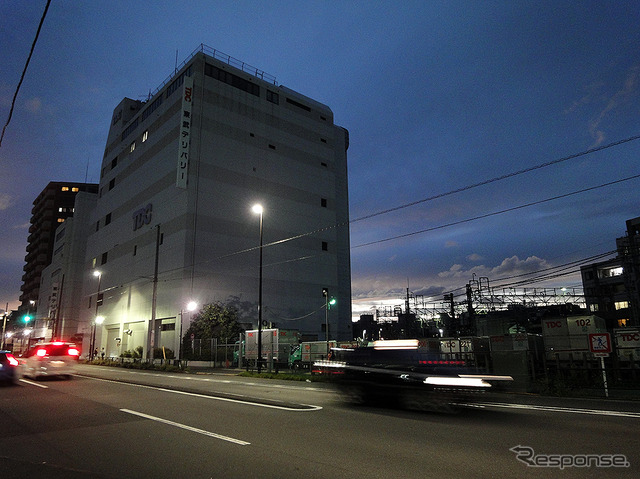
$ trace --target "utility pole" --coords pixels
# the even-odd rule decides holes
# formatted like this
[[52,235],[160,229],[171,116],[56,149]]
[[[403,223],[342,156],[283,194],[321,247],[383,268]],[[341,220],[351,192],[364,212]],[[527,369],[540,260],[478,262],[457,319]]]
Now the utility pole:
[[153,282],[152,302],[151,313],[149,349],[147,353],[147,358],[153,360],[153,352],[156,345],[156,315],[157,293],[158,275],[159,253],[160,240],[161,236],[159,223],[156,227],[156,239],[155,260]]

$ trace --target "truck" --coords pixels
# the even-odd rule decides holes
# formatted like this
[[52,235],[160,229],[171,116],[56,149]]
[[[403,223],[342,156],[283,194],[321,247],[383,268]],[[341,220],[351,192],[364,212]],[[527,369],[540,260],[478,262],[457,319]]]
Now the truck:
[[[272,368],[279,369],[289,367],[289,359],[292,348],[299,345],[300,334],[297,330],[281,329],[273,328],[271,329],[262,329],[261,359],[263,365],[270,369]],[[258,356],[258,330],[247,330],[245,334],[244,354],[244,358],[248,366],[257,364]]]
[[289,367],[294,370],[309,369],[313,362],[323,359],[328,359],[327,349],[329,348],[329,353],[332,348],[337,348],[337,342],[334,340],[328,342],[326,341],[317,341],[303,342],[292,348],[289,358]]

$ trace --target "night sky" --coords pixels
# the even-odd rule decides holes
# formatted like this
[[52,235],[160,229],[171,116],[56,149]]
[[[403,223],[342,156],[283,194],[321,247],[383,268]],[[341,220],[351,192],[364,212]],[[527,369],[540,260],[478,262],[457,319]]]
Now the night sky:
[[[624,236],[625,220],[640,216],[639,140],[640,130],[640,2],[634,1],[277,1],[77,1],[52,0],[0,149],[0,309],[17,307],[33,200],[50,181],[97,181],[112,112],[123,97],[143,99],[173,73],[177,58],[179,64],[202,43],[274,75],[279,83],[325,104],[333,110],[335,123],[350,130],[350,145],[348,149],[353,307],[356,315],[376,304],[401,304],[405,289],[441,300],[441,293],[463,287],[471,278],[488,277],[494,286],[523,278],[517,275],[581,261],[614,250],[616,237]],[[0,5],[0,120],[3,126],[47,0],[1,0]],[[577,265],[566,275],[527,287],[580,287]]]

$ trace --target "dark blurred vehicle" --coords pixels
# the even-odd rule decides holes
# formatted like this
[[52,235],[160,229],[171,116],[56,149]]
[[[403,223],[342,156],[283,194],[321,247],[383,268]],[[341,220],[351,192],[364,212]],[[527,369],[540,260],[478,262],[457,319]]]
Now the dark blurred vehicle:
[[10,351],[4,350],[0,350],[0,383],[9,384],[15,384],[19,378],[19,362],[13,355]]
[[495,384],[513,381],[511,377],[476,373],[468,368],[463,360],[452,359],[448,356],[419,347],[417,340],[398,340],[394,341],[376,341],[371,346],[348,349],[333,349],[330,361],[315,362],[313,371],[330,377],[348,401],[356,403],[448,412],[455,411],[459,406],[468,405],[480,397]]
[[57,341],[55,342],[38,344],[31,348],[24,356],[20,358],[21,372],[22,376],[28,376],[34,378],[46,376],[55,376],[69,378],[76,372],[76,368],[80,354],[80,351],[74,343]]

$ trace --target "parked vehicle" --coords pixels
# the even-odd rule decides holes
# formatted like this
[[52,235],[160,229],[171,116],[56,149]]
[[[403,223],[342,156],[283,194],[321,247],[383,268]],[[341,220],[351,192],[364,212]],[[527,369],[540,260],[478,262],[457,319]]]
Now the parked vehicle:
[[44,376],[56,376],[70,378],[76,371],[76,367],[80,355],[80,351],[74,343],[57,341],[55,342],[38,344],[31,348],[20,360],[21,375],[36,378]]
[[0,350],[0,383],[9,384],[15,384],[19,378],[19,362],[13,355],[11,351],[5,350]]
[[[297,330],[277,329],[262,329],[261,354],[261,360],[263,365],[270,368],[272,367],[277,370],[283,368],[288,368],[289,364],[289,358],[292,348],[299,344],[299,333]],[[249,330],[245,332],[244,358],[248,365],[255,364],[258,358],[258,330]]]

